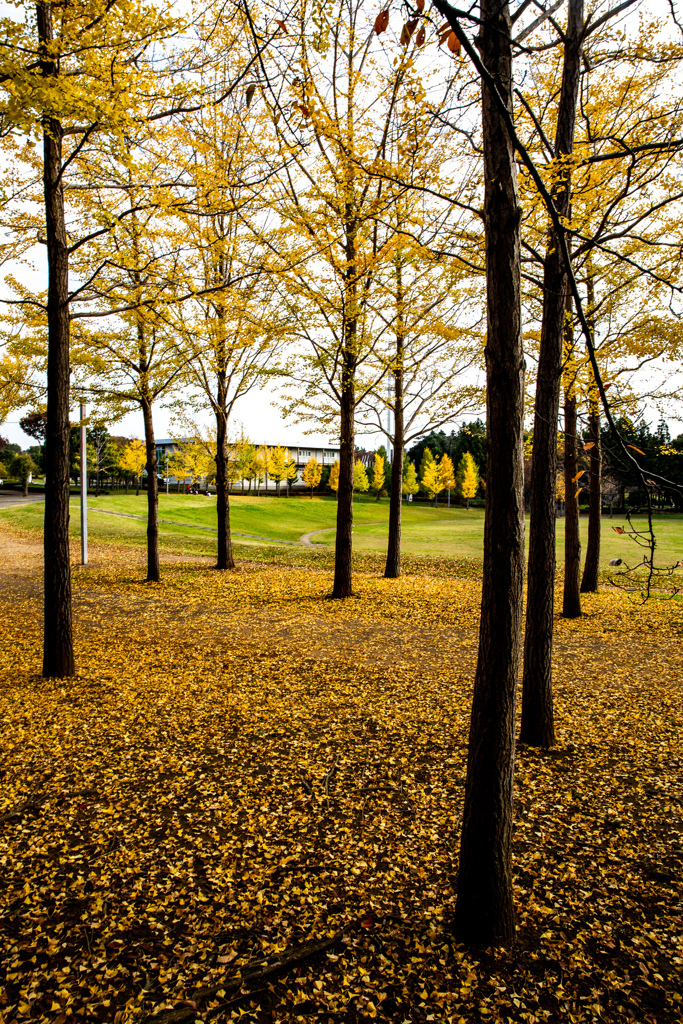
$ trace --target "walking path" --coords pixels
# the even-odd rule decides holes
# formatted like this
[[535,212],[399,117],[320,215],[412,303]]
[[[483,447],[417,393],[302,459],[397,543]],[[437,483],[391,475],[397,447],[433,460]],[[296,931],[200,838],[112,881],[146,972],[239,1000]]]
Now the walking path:
[[[336,530],[335,526],[315,530],[305,534],[300,537],[300,542],[303,546],[314,547],[321,546],[320,543],[316,544],[312,541],[313,537],[320,534]],[[381,521],[372,521],[363,523],[354,522],[353,527],[358,527],[367,526],[386,525],[386,523]]]
[[34,493],[30,493],[25,497],[21,491],[14,491],[0,490],[0,510],[16,507],[32,503],[41,502],[45,500],[44,494]]
[[[293,541],[271,538],[247,533],[243,533],[231,530],[231,536],[247,538],[270,544],[298,545],[300,541]],[[179,527],[200,530],[208,532],[218,533],[217,528],[162,519],[159,519],[159,525],[174,525]],[[130,513],[116,512],[108,510],[93,508],[89,508],[89,514],[96,513],[135,519],[136,520],[146,521],[148,517]]]
[[[272,545],[279,545],[315,547],[323,546],[325,542],[315,543],[312,538],[321,534],[335,531],[336,526],[330,526],[305,533],[296,541],[280,539],[231,530],[232,536],[245,538]],[[35,502],[44,501],[44,495],[30,494],[25,498],[19,491],[13,492],[0,491],[0,511],[6,508],[16,507]],[[143,515],[113,511],[90,507],[87,511],[89,515],[96,513],[134,519],[140,521],[146,521],[147,517]],[[159,519],[159,525],[171,525],[208,532],[217,533],[218,528],[163,519]],[[355,523],[354,526],[365,526],[384,525],[378,522],[374,521],[363,523]]]

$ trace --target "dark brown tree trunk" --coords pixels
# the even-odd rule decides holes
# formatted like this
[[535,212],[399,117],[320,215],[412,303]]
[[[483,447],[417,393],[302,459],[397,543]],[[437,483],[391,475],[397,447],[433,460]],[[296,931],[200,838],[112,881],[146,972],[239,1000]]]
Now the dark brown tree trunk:
[[[581,486],[577,478],[577,412],[575,392],[576,383],[574,374],[571,369],[573,346],[573,329],[568,315],[565,335],[567,368],[565,372],[564,417],[565,441],[564,458],[565,496],[565,573],[562,616],[572,618],[581,616],[580,585],[579,587],[581,549],[579,527],[579,506],[577,492]],[[568,295],[568,307],[571,311],[571,296]]]
[[[44,599],[44,629],[43,676],[59,678],[72,676],[75,671],[72,630],[72,607],[69,538],[69,448],[70,433],[69,414],[70,361],[68,244],[65,224],[62,171],[62,127],[58,119],[45,117],[43,126],[44,167],[43,172],[48,263],[48,287],[47,310],[48,332],[47,385],[47,417],[45,443]],[[39,41],[42,52],[53,39],[52,4],[37,3],[37,20]],[[58,70],[54,61],[47,56],[40,64],[44,77],[56,77]]]
[[393,456],[390,501],[388,547],[384,578],[399,578],[401,574],[401,538],[402,516],[402,498],[404,442],[403,395],[403,374],[397,363],[397,369],[394,377],[395,381]]
[[347,267],[346,276],[344,339],[343,343],[340,390],[340,464],[336,526],[334,580],[331,598],[344,598],[352,596],[352,540],[355,436],[354,426],[355,406],[355,376],[357,357],[357,333],[358,321],[356,265],[356,226],[349,206],[346,218],[347,239],[346,244]]
[[[346,372],[346,386],[342,386],[340,402],[341,423],[340,438],[340,465],[337,504],[334,581],[332,598],[344,598],[352,595],[352,553],[354,432],[355,391],[352,374]],[[349,361],[345,352],[345,368]]]
[[[524,652],[522,711],[520,741],[533,746],[550,747],[555,744],[552,680],[552,652],[556,550],[557,428],[560,398],[567,281],[567,274],[556,234],[551,229],[544,263],[543,310],[535,406],[530,503],[530,520],[526,620]],[[556,157],[572,153],[581,58],[581,41],[583,26],[583,0],[570,0],[565,45],[563,75],[555,143]],[[553,189],[553,198],[559,214],[565,219],[570,214],[570,179],[566,172]]]
[[129,486],[130,482],[129,477],[125,477],[125,494],[128,495],[129,493]]
[[140,486],[140,475],[136,475],[136,496],[139,496]]
[[385,578],[399,578],[401,573],[402,492],[404,448],[405,444],[404,431],[404,389],[403,374],[405,339],[404,316],[404,297],[402,275],[402,264],[399,256],[396,261],[396,306],[397,318],[396,341],[396,357],[393,369],[394,385],[394,410],[393,461],[392,465],[387,556],[384,574]]
[[149,399],[143,398],[142,404],[147,460],[147,496],[148,514],[147,537],[147,582],[156,582],[160,581],[159,535],[158,514],[158,482],[157,475],[158,467],[152,413],[152,404]]
[[[488,946],[511,943],[515,934],[511,857],[516,688],[520,652],[524,563],[523,426],[524,374],[520,303],[520,217],[514,151],[505,122],[488,85],[482,83],[487,297],[487,423],[488,441],[483,583],[478,658],[474,686],[454,927],[456,939],[467,944]],[[480,50],[483,62],[508,108],[512,112],[512,76],[511,27],[508,3],[497,0],[481,0]]]
[[[593,389],[589,398],[589,441],[593,444],[589,451],[589,514],[587,548],[581,587],[581,593],[598,592],[602,509],[601,478],[602,461],[601,452],[601,436],[598,394]],[[589,272],[587,286],[588,310],[592,327],[594,315],[595,298],[593,277]]]
[[235,568],[231,539],[228,478],[227,466],[228,458],[227,434],[226,392],[224,376],[219,372],[216,411],[216,438],[217,442],[216,457],[217,526],[218,532],[216,569],[227,570]]

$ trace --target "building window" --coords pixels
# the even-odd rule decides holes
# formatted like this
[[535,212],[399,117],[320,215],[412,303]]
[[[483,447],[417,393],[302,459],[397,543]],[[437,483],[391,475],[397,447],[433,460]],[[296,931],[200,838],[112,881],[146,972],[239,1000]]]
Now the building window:
[[306,450],[300,449],[299,452],[299,457],[302,458],[310,458],[311,456],[311,450]]

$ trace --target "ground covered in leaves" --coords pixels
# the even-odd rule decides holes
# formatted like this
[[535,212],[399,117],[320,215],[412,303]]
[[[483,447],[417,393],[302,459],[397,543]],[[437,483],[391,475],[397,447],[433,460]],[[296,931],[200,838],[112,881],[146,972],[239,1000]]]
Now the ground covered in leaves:
[[[89,569],[74,568],[78,678],[64,682],[44,681],[40,671],[40,558],[35,539],[0,529],[0,916],[0,1020],[138,1022],[157,1014],[158,1021],[529,1021],[679,1022],[683,1013],[682,824],[681,603],[654,599],[643,608],[611,589],[585,599],[582,619],[557,623],[556,712],[561,740],[550,754],[520,749],[517,760],[514,848],[518,941],[510,950],[466,951],[449,941],[480,593],[475,563],[414,561],[401,581],[384,581],[370,558],[359,563],[355,599],[327,601],[331,578],[325,558],[245,561],[234,574],[218,574],[205,562],[165,564],[162,584],[149,586],[130,552],[99,548]],[[296,947],[309,941],[327,945],[317,952]]]

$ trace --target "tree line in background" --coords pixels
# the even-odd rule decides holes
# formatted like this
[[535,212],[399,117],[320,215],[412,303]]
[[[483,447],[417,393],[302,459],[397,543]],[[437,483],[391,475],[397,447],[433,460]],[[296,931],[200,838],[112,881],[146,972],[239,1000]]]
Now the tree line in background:
[[[252,6],[248,0],[178,12],[174,6],[77,0],[67,5],[39,1],[2,20],[0,105],[7,170],[2,201],[5,262],[26,260],[37,240],[46,246],[50,286],[40,295],[9,275],[0,374],[0,413],[40,399],[47,374],[44,675],[62,677],[74,674],[68,541],[71,407],[85,396],[105,423],[137,408],[143,416],[148,515],[148,581],[159,580],[157,449],[154,434],[154,406],[180,397],[210,409],[216,422],[206,457],[215,463],[219,569],[234,568],[229,520],[230,428],[236,402],[272,378],[285,384],[285,413],[339,439],[336,536],[332,598],[353,594],[352,531],[354,490],[391,482],[386,578],[400,576],[403,486],[421,486],[434,498],[459,480],[463,496],[485,480],[483,590],[454,931],[467,942],[506,943],[514,936],[510,855],[517,671],[524,641],[521,738],[534,746],[554,745],[552,678],[558,456],[561,452],[566,523],[563,615],[579,615],[582,590],[596,590],[605,458],[626,490],[642,491],[652,539],[644,563],[648,592],[657,576],[650,514],[659,495],[680,495],[680,477],[667,468],[680,449],[666,438],[648,453],[636,413],[645,401],[667,401],[666,369],[680,362],[680,163],[683,111],[676,86],[682,54],[676,18],[633,17],[635,0],[584,8],[583,0],[554,4],[481,0],[478,11],[459,12],[444,0],[372,11],[359,0],[336,0],[330,5]],[[384,436],[399,467],[421,437],[420,457],[388,480],[381,452],[367,469],[356,457],[356,428]],[[459,451],[432,443],[443,426],[476,414],[486,405],[486,425]],[[579,497],[589,493],[589,559],[580,578]],[[526,623],[523,631],[525,475],[531,512]],[[524,402],[532,396],[535,415],[525,465]],[[309,462],[303,477],[312,494],[322,474]]]

